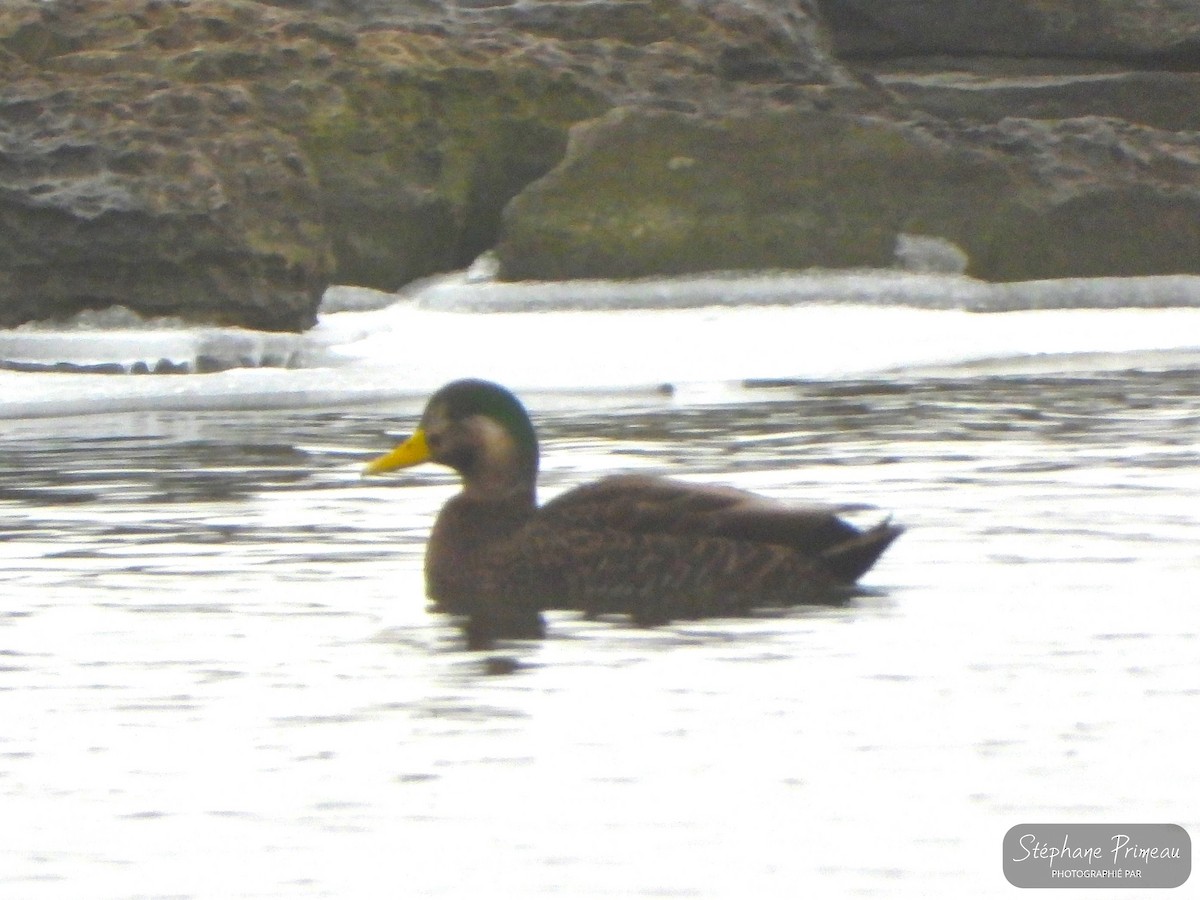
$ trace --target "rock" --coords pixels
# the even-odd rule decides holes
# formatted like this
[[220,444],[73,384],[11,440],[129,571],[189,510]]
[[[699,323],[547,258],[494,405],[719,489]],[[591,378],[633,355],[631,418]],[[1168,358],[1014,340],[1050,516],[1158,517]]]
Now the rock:
[[569,124],[602,111],[605,102],[567,72],[526,57],[514,43],[488,44],[390,28],[359,34],[339,23],[243,0],[66,0],[7,4],[0,9],[0,279],[0,325],[119,302],[147,315],[178,314],[200,321],[270,329],[304,329],[313,322],[321,295],[331,280],[391,290],[422,275],[464,265],[492,244],[505,202],[559,160]]
[[820,0],[821,9],[832,30],[835,50],[839,58],[874,59],[938,55],[952,57],[1038,57],[1063,59],[1120,60],[1135,65],[1195,69],[1200,67],[1200,0],[988,0],[907,0],[903,2],[879,2],[875,0]]
[[941,118],[995,123],[1005,118],[1060,119],[1093,116],[1119,118],[1169,131],[1200,131],[1200,72],[1134,71],[1109,67],[1085,69],[1045,61],[949,60],[941,59],[926,62],[935,69],[926,71],[909,61],[908,68],[884,68],[875,70],[879,81],[907,103]]
[[508,208],[498,252],[503,277],[514,279],[632,277],[713,270],[891,265],[898,234],[910,232],[955,239],[953,223],[986,198],[1012,196],[1014,185],[1010,168],[989,154],[952,146],[925,132],[890,121],[815,111],[778,110],[714,119],[625,108],[574,130],[564,163],[513,201]]
[[571,126],[621,103],[715,114],[794,101],[827,87],[851,90],[856,82],[834,61],[813,0],[544,0],[533,2],[410,0],[280,0],[274,5],[240,0],[8,0],[0,9],[0,216],[13,227],[0,238],[0,324],[118,301],[148,315],[175,313],[206,321],[298,330],[311,323],[324,287],[331,281],[388,290],[436,272],[463,267],[494,244],[507,201],[560,162]]
[[[866,67],[866,78],[892,99],[851,91],[793,92],[785,109],[710,107],[691,116],[651,113],[644,104],[577,127],[563,164],[512,201],[497,254],[504,278],[637,277],[712,269],[867,266],[900,265],[962,266],[978,278],[1011,279],[1194,272],[1200,267],[1197,73],[1182,70],[1200,61],[1200,0],[1077,3],[1018,0],[985,4],[931,0],[886,4],[857,0],[821,0],[837,52]],[[954,250],[931,263],[925,251],[933,246]],[[921,235],[919,260],[905,235]]]
[[1024,119],[968,128],[815,110],[775,110],[718,119],[626,108],[575,128],[564,163],[509,204],[497,253],[505,279],[628,278],[723,269],[889,266],[901,235],[915,234],[952,243],[968,255],[970,275],[996,280],[1195,271],[1200,264],[1200,140],[1101,118],[1042,124]]
[[[186,315],[190,320],[274,330],[309,327],[334,265],[323,229],[317,174],[295,137],[256,118],[254,97],[242,85],[229,80],[205,82],[175,77],[148,48],[171,45],[165,25],[178,16],[174,7],[152,1],[145,4],[9,4],[0,14],[5,74],[0,100],[0,325],[70,315],[80,310],[122,304],[144,315]],[[206,28],[221,34],[216,18]]]
[[1005,206],[1007,214],[985,247],[964,245],[973,260],[969,271],[990,280],[1006,280],[1192,273],[1200,271],[1200,135],[1192,132],[1170,132],[1108,118],[1088,117],[1058,121],[1010,119],[957,132],[963,141],[1016,161],[1033,183],[1019,204]]
[[739,83],[764,81],[845,82],[849,80],[832,54],[828,32],[823,28],[816,0],[537,0],[530,2],[503,0],[269,0],[277,6],[318,12],[374,29],[393,26],[447,36],[464,43],[484,41],[515,46],[554,67],[569,68],[615,102],[628,103],[641,99],[664,101],[681,91],[689,102],[712,103],[711,90],[730,96],[725,80]]
[[[611,41],[639,52],[625,52],[619,57],[625,72],[651,64],[660,76],[672,73],[685,83],[688,75],[719,84],[703,77],[715,73],[724,82],[815,82],[846,81],[840,66],[832,57],[828,35],[820,26],[820,15],[813,0],[544,0],[538,3],[498,4],[481,12],[481,18],[516,32],[549,37],[575,45]],[[619,85],[623,72],[612,72],[611,86]]]
[[811,0],[541,0],[531,3],[356,3],[350,16],[369,25],[358,32],[352,74],[337,74],[351,65],[353,55],[339,52],[334,74],[318,73],[313,81],[289,82],[279,101],[296,107],[295,130],[318,171],[340,281],[389,291],[437,272],[464,268],[496,243],[506,203],[562,160],[570,127],[620,104],[710,112],[774,104],[781,89],[802,93],[831,85],[851,92],[855,84],[832,57]]
[[[893,264],[956,267],[983,277],[1049,277],[1196,270],[1196,91],[1200,0],[999,0],[988,4],[927,0],[889,4],[850,0],[255,0],[5,0],[0,13],[0,326],[121,302],[141,314],[271,329],[305,329],[330,282],[388,291],[466,265],[493,246],[504,278],[658,275],[720,269]],[[871,71],[855,76],[834,56],[835,47]]]
[[[367,61],[352,74],[331,84],[315,72],[311,81],[296,80],[281,88],[260,87],[269,108],[293,110],[289,125],[313,162],[321,188],[326,228],[337,260],[336,278],[339,282],[389,290],[435,272],[464,267],[494,242],[504,204],[528,183],[548,171],[563,154],[568,126],[603,109],[602,101],[571,78],[520,60],[452,54],[424,56],[425,49],[411,36],[380,32],[364,36],[360,51]],[[446,49],[437,41],[428,49],[438,53]]]
[[32,319],[69,315],[81,309],[123,304],[150,316],[185,312],[193,319],[272,330],[308,327],[333,266],[321,233],[321,211],[314,172],[294,138],[231,113],[243,100],[237,89],[173,84],[132,74],[115,83],[82,86],[62,78],[28,78],[5,86],[0,104],[0,324],[11,325]]

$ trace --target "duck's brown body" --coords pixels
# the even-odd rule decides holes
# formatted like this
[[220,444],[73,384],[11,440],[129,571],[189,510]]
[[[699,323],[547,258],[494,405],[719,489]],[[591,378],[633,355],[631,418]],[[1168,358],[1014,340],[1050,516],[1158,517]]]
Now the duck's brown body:
[[441,610],[466,617],[469,643],[480,647],[499,637],[537,637],[543,634],[542,609],[575,609],[593,615],[624,612],[643,625],[710,616],[743,615],[759,607],[843,603],[855,583],[903,530],[886,522],[863,533],[841,519],[829,508],[800,507],[738,490],[642,476],[614,476],[568,491],[539,508],[536,503],[536,443],[527,420],[509,428],[514,403],[523,418],[525,410],[505,391],[497,402],[494,385],[473,381],[452,383],[432,397],[415,438],[371,466],[376,472],[429,459],[446,462],[463,474],[464,490],[442,507],[426,552],[427,591]]

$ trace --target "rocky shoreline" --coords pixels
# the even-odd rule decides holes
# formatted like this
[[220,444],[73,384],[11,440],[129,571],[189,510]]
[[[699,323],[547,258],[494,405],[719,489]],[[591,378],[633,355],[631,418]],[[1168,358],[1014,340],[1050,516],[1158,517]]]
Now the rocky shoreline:
[[392,291],[419,278],[464,266],[493,249],[502,279],[631,278],[719,270],[892,266],[906,240],[934,239],[965,261],[967,274],[988,281],[1197,273],[1200,266],[1200,0],[1099,0],[1084,7],[1067,0],[1004,0],[983,10],[967,0],[882,4],[859,0],[350,0],[264,3],[232,0],[0,0],[0,327],[120,304],[144,315],[286,332],[310,327],[326,286],[336,282]]

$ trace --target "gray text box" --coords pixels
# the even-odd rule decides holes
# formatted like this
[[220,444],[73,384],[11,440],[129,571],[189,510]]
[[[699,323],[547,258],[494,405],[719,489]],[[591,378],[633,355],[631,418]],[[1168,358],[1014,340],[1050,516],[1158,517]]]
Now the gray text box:
[[1186,830],[1175,824],[1143,824],[1049,823],[1017,825],[1008,831],[1003,840],[1003,865],[1005,877],[1015,886],[1022,888],[1172,888],[1180,886],[1188,879],[1191,869],[1191,840]]

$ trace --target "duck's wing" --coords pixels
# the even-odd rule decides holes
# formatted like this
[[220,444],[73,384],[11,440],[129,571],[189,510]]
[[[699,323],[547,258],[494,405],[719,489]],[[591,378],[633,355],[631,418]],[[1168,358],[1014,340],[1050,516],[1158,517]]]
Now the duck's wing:
[[639,624],[652,625],[672,620],[745,615],[763,607],[842,604],[852,591],[849,585],[834,576],[822,560],[774,544],[734,540],[726,537],[585,526],[565,515],[561,518],[551,512],[536,515],[502,548],[497,546],[490,571],[503,573],[503,589],[523,598],[533,598],[542,609],[579,609],[589,614],[628,613]]
[[[830,554],[839,575],[854,581],[902,530],[885,522],[865,533],[839,517],[837,507],[792,504],[729,487],[700,485],[664,478],[629,475],[610,477],[566,492],[542,507],[542,513],[562,525],[592,529],[727,538],[738,541],[779,545],[813,557]],[[866,562],[872,548],[876,552]]]
[[505,587],[545,608],[581,609],[591,613],[624,612],[647,624],[681,618],[740,615],[765,606],[843,603],[856,580],[900,532],[886,523],[864,533],[839,518],[832,507],[798,507],[734,489],[699,486],[674,480],[636,476],[618,476],[570,490],[540,508],[511,539],[496,548],[488,570],[502,573]]

